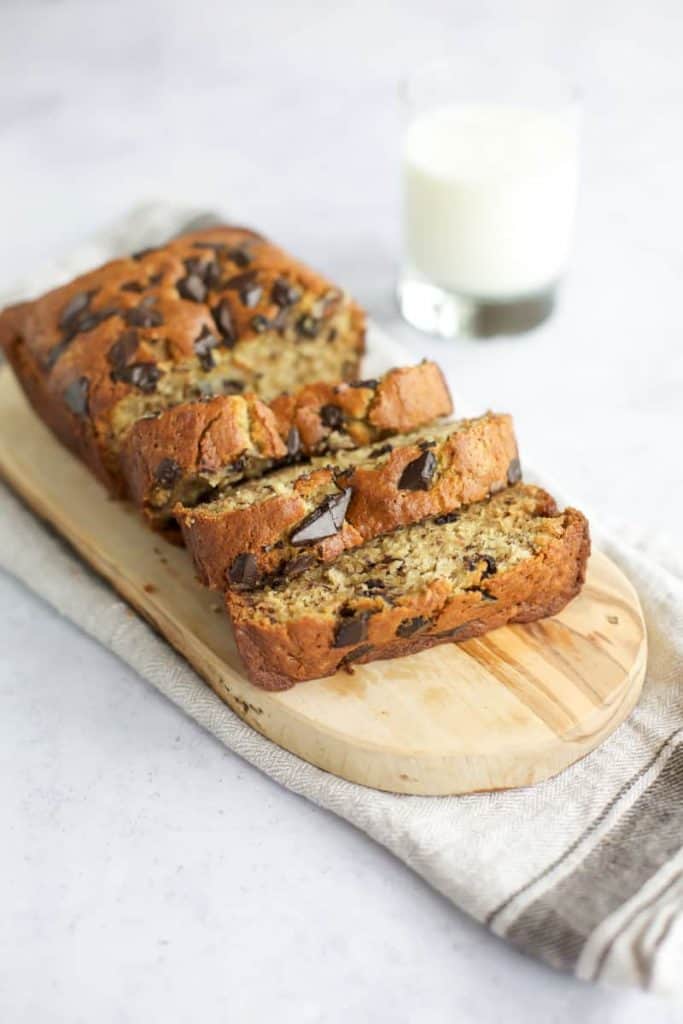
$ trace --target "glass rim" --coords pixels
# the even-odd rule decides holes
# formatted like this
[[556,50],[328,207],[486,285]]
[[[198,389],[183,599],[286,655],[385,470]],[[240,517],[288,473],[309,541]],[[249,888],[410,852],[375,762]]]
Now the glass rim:
[[[475,55],[447,54],[427,59],[409,71],[405,71],[399,76],[396,88],[399,102],[407,106],[418,101],[413,92],[417,82],[426,80],[429,75],[444,72],[450,73],[456,69],[458,64],[462,65],[477,59]],[[562,84],[566,95],[552,104],[556,107],[581,107],[583,102],[583,92],[579,83],[573,76],[566,72],[557,63],[537,61],[534,65],[521,61],[521,66],[535,75],[539,74]],[[503,57],[500,62],[504,67],[507,60],[512,68],[515,60]],[[501,99],[503,103],[512,105],[512,101]]]

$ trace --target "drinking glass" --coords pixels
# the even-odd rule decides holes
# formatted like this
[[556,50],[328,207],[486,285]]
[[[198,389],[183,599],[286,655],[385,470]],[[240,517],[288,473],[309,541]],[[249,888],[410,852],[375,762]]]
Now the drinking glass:
[[454,59],[436,61],[414,72],[401,84],[400,97],[404,120],[401,169],[403,255],[397,290],[400,309],[406,320],[423,331],[447,337],[517,333],[534,327],[550,316],[570,255],[578,187],[580,110],[577,92],[555,69],[510,63]]

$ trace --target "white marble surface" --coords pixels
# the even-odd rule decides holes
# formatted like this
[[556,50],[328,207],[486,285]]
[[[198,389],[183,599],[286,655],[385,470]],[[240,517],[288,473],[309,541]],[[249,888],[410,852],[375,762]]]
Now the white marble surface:
[[[510,408],[517,421],[524,454],[561,482],[565,492],[602,515],[630,519],[649,531],[671,530],[683,495],[683,335],[678,298],[681,288],[683,10],[679,2],[470,2],[455,0],[393,3],[171,3],[5,0],[0,6],[0,220],[3,226],[0,274],[8,282],[143,198],[164,195],[226,206],[347,284],[385,327],[396,331],[417,355],[432,354],[450,369],[460,411]],[[261,1021],[334,1022],[349,1019],[408,1022],[675,1022],[683,1010],[645,995],[591,989],[522,958],[463,917],[393,859],[351,828],[275,785],[226,751],[117,661],[8,578],[1,577],[0,800],[4,821],[0,855],[0,1020],[9,1022]],[[397,250],[397,119],[394,107],[394,80],[415,60],[458,49],[492,59],[504,49],[529,57],[544,51],[575,72],[584,89],[587,112],[583,190],[574,266],[557,316],[538,333],[513,341],[446,344],[422,338],[398,323],[391,293]]]

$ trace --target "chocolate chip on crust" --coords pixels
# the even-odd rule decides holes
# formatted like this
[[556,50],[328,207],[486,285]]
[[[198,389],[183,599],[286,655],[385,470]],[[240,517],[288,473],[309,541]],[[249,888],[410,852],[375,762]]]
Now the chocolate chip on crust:
[[258,272],[255,270],[251,270],[232,277],[226,281],[223,286],[225,289],[237,291],[241,301],[247,308],[252,308],[257,305],[263,293],[263,288],[258,283]]
[[88,378],[82,376],[71,382],[66,388],[63,393],[63,397],[66,403],[73,413],[82,418],[87,416],[88,411],[89,389],[89,383]]
[[350,381],[348,382],[348,386],[353,388],[357,388],[376,389],[379,385],[379,381],[376,379],[364,379],[366,380]]
[[141,293],[145,291],[145,286],[140,282],[132,280],[124,283],[120,286],[122,291],[137,293]]
[[282,308],[294,305],[301,297],[301,291],[292,285],[284,278],[278,278],[274,283],[271,292],[271,297],[274,303]]
[[208,290],[206,285],[200,276],[195,273],[191,273],[177,282],[176,286],[179,294],[185,299],[200,303],[205,301]]
[[129,360],[135,353],[138,347],[138,336],[136,330],[128,330],[123,332],[119,338],[110,348],[107,354],[107,358],[115,374],[122,372]]
[[192,344],[202,369],[207,372],[212,369],[215,364],[212,350],[219,344],[219,341],[206,325],[204,325],[199,335]]
[[182,474],[181,466],[173,459],[169,457],[165,457],[159,463],[156,468],[154,476],[157,483],[162,487],[170,490]]
[[403,638],[409,637],[425,627],[429,623],[428,619],[422,616],[417,616],[402,621],[396,629],[396,635]]
[[437,462],[435,456],[428,450],[406,465],[400,478],[398,484],[399,489],[413,491],[428,490],[437,468]]
[[345,418],[341,408],[333,404],[327,404],[322,406],[320,413],[321,420],[324,425],[333,430],[338,430],[343,426]]
[[519,458],[515,457],[509,463],[507,474],[507,480],[509,485],[511,486],[519,482],[522,478],[522,472]]
[[315,564],[315,560],[312,556],[306,555],[301,555],[285,562],[279,571],[280,575],[290,578],[294,578],[300,575]]
[[213,310],[213,316],[223,339],[223,343],[229,347],[233,346],[235,342],[235,335],[233,322],[229,304],[225,298]]
[[[344,657],[341,664],[345,666],[354,661],[356,661],[362,658],[368,654],[373,650],[373,646],[366,643],[351,651]],[[353,671],[350,668],[349,672]]]
[[226,574],[229,584],[235,587],[246,589],[253,589],[257,582],[259,577],[259,570],[254,555],[249,552],[244,552],[237,555],[230,566]]
[[132,384],[144,393],[151,393],[155,391],[158,382],[163,373],[155,363],[147,362],[139,362],[124,367],[119,371],[112,371],[111,375],[114,380]]
[[347,509],[352,495],[352,488],[346,488],[340,493],[326,497],[317,508],[304,519],[290,537],[291,544],[295,546],[302,546],[310,543],[314,543],[336,534],[342,527]]
[[124,315],[126,323],[130,326],[147,328],[161,326],[163,323],[163,317],[158,311],[150,308],[155,301],[155,296],[147,296],[137,307],[127,310]]
[[66,330],[70,329],[73,322],[89,305],[96,291],[94,290],[75,293],[66,304],[62,311],[58,322],[61,329]]
[[359,643],[367,639],[369,612],[363,612],[351,618],[342,618],[338,624],[334,636],[333,647],[337,648],[349,646],[353,644]]

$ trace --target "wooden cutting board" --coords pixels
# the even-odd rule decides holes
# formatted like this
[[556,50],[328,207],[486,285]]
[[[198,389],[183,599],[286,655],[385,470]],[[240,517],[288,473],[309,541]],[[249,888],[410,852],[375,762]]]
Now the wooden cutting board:
[[415,794],[456,794],[529,785],[548,778],[591,751],[624,721],[639,697],[646,666],[646,634],[637,594],[622,572],[600,551],[593,554],[584,591],[560,614],[543,622],[504,628],[461,645],[447,644],[399,660],[375,662],[325,680],[305,683],[283,693],[266,693],[245,679],[229,625],[220,607],[220,596],[206,590],[196,581],[188,553],[169,545],[146,529],[129,506],[110,500],[86,469],[52,437],[28,406],[7,367],[0,372],[0,472],[31,507],[65,537],[84,558],[191,663],[213,689],[240,717],[273,741],[319,767],[351,781],[384,790]]

